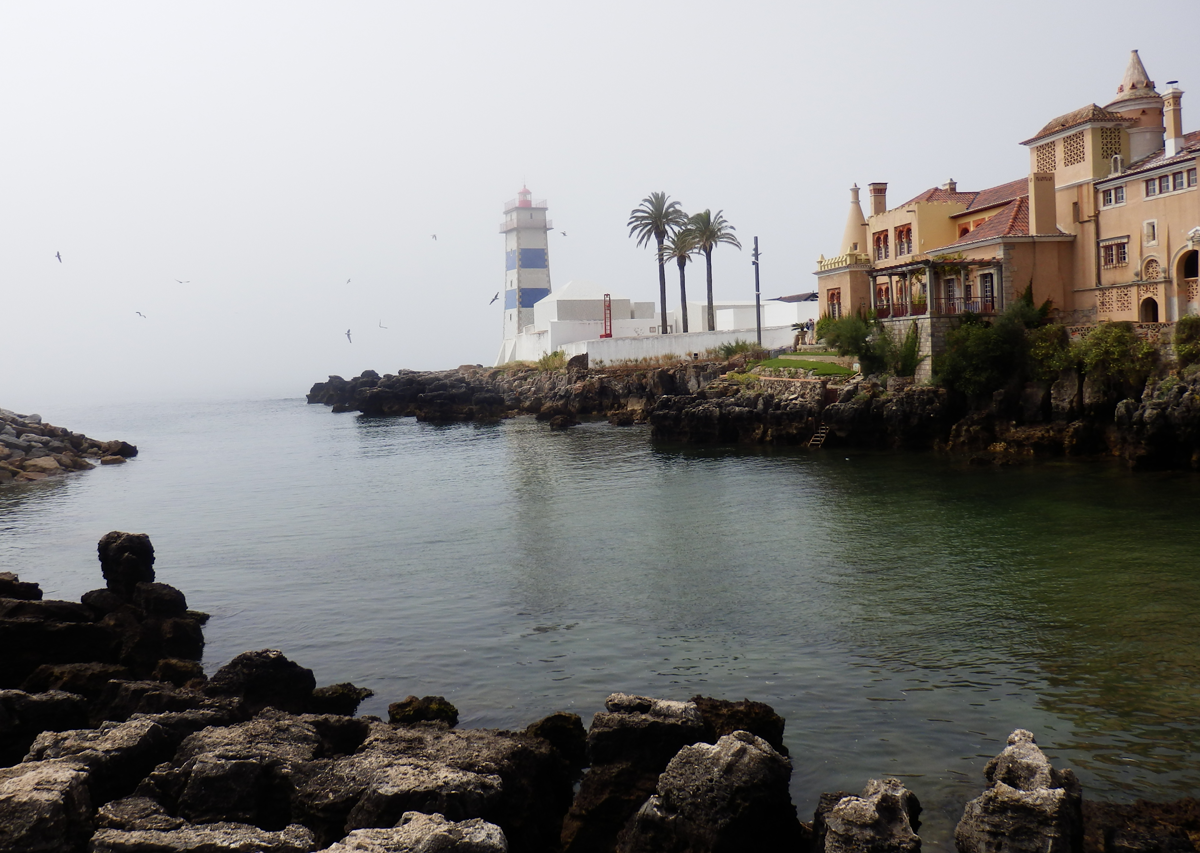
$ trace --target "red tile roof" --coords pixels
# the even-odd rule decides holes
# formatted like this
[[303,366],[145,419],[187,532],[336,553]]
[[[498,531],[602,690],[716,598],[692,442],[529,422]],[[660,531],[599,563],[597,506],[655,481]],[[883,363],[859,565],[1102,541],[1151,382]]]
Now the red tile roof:
[[936,187],[928,190],[900,205],[895,209],[902,208],[915,203],[929,202],[960,203],[966,206],[970,205],[978,194],[977,192],[965,192],[951,191],[941,187]]
[[[1000,238],[1030,236],[1029,215],[1029,197],[1025,195],[1011,201],[1001,210],[978,227],[949,245],[946,249]],[[1056,236],[1066,236],[1056,227],[1053,233]]]
[[988,209],[1024,196],[1028,195],[1028,178],[1023,178],[983,190],[977,193],[975,199],[964,213],[959,215]]
[[1128,123],[1133,121],[1122,116],[1117,113],[1104,109],[1095,104],[1091,104],[1056,118],[1043,127],[1035,136],[1020,143],[1025,146],[1053,134],[1092,122],[1115,122]]
[[1163,149],[1129,165],[1123,173],[1102,180],[1122,179],[1131,174],[1144,172],[1194,159],[1200,155],[1200,131],[1195,131],[1184,135],[1183,145],[1178,153],[1173,157],[1167,158]]

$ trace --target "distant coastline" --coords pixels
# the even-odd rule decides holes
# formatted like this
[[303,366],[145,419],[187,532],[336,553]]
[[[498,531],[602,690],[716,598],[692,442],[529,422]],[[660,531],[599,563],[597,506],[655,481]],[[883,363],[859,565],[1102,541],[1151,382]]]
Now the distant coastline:
[[96,462],[107,465],[123,463],[138,454],[138,448],[121,440],[100,441],[45,422],[38,414],[23,415],[0,407],[0,485],[18,482],[33,482],[78,471],[92,470]]

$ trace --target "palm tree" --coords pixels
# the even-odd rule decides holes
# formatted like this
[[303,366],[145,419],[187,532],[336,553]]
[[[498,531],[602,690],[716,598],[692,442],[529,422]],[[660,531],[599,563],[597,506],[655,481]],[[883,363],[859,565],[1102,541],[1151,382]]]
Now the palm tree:
[[696,240],[694,232],[686,227],[669,236],[660,252],[661,260],[666,261],[673,260],[677,263],[679,272],[682,314],[682,333],[688,333],[688,325],[685,268],[687,263],[696,253]]
[[724,219],[722,210],[714,216],[709,209],[691,216],[688,222],[688,228],[696,234],[696,249],[704,254],[706,261],[707,285],[707,331],[715,331],[715,319],[713,297],[711,255],[714,248],[721,243],[729,244],[741,249],[741,245],[734,234],[735,228]]
[[665,269],[662,254],[663,245],[667,236],[684,227],[688,221],[687,215],[676,201],[669,201],[669,196],[662,192],[653,192],[642,201],[640,206],[632,211],[627,224],[630,228],[630,237],[637,236],[637,247],[645,246],[652,238],[656,241],[660,289],[662,326],[661,330],[664,335],[667,331],[667,311]]

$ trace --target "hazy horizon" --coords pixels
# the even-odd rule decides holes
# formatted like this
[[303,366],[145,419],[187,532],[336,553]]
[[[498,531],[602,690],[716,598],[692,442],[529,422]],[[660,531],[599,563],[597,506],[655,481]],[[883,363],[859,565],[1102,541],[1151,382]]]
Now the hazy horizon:
[[[1141,3],[1135,20],[1113,1],[1081,7],[1020,1],[993,7],[946,3],[822,5],[615,2],[593,10],[558,4],[211,3],[9,4],[0,11],[5,129],[4,238],[0,243],[0,406],[54,419],[54,405],[99,401],[247,396],[298,397],[328,375],[492,364],[500,344],[502,302],[487,304],[503,282],[502,208],[524,184],[550,207],[552,285],[583,278],[635,300],[658,300],[653,254],[628,238],[627,215],[650,191],[666,191],[690,212],[722,209],[748,249],[719,248],[713,258],[717,299],[753,299],[752,238],[761,240],[763,297],[813,290],[816,257],[838,251],[851,183],[887,181],[892,205],[952,178],[969,191],[1025,176],[1028,152],[1018,144],[1057,115],[1111,99],[1135,47],[1159,88],[1179,80],[1186,132],[1199,128],[1200,64],[1189,26],[1196,6],[1182,1]],[[689,272],[689,294],[699,301],[705,288],[702,263]],[[668,307],[678,306],[678,287],[671,276]]]

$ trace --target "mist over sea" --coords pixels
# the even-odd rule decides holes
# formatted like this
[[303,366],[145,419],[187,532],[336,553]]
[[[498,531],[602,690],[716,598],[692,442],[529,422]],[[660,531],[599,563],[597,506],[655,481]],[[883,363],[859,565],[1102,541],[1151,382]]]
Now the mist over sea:
[[786,741],[794,764],[793,799],[807,820],[821,791],[859,790],[871,776],[898,775],[926,806],[921,834],[929,849],[946,848],[964,803],[983,789],[983,767],[1017,726],[1032,730],[1054,763],[1076,769],[1087,797],[1170,799],[1200,791],[1200,580],[1191,528],[1200,511],[1200,481],[1192,474],[1132,474],[1108,464],[1057,463],[1010,469],[979,469],[934,456],[662,446],[651,443],[648,430],[590,423],[559,433],[524,417],[494,426],[431,426],[408,419],[369,419],[289,399],[46,410],[44,419],[100,439],[122,438],[140,447],[135,461],[65,478],[0,490],[0,569],[40,583],[48,598],[74,598],[103,584],[94,548],[101,534],[116,529],[151,535],[159,580],[184,590],[191,607],[209,612],[205,666],[210,673],[240,651],[274,647],[315,672],[319,685],[347,680],[376,691],[360,711],[385,716],[387,704],[410,695],[443,694],[459,708],[462,727],[521,728],[555,710],[575,711],[587,722],[614,690],[683,700],[697,694],[768,702],[787,719]]

